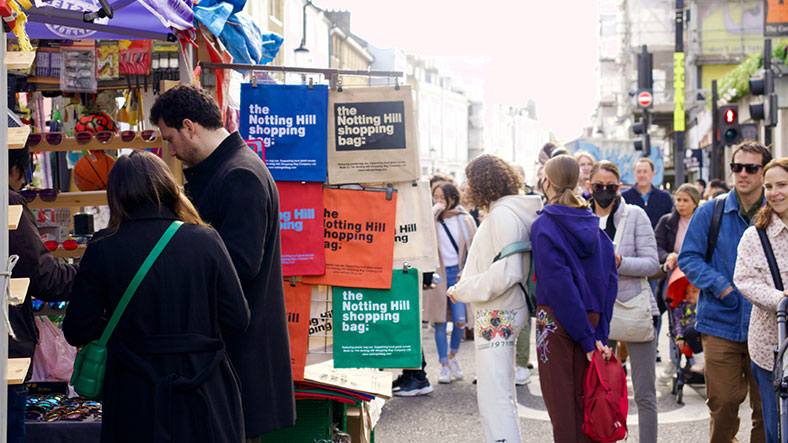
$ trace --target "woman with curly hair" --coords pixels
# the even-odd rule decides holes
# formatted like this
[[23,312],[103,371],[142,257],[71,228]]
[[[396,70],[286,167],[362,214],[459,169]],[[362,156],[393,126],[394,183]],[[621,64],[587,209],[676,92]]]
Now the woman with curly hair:
[[482,155],[471,161],[465,170],[468,182],[469,199],[488,214],[480,225],[470,249],[462,278],[448,291],[453,300],[470,303],[474,312],[476,337],[477,395],[485,442],[505,441],[510,443],[521,442],[515,392],[515,342],[529,315],[521,283],[527,278],[530,268],[530,256],[520,252],[495,261],[503,248],[513,243],[529,241],[531,226],[542,206],[540,197],[518,195],[523,183],[516,171],[506,161],[491,155]]

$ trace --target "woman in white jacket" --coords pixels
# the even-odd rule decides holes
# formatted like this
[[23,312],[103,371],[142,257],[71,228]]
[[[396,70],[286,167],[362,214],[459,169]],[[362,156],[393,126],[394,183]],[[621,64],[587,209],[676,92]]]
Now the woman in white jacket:
[[516,242],[530,241],[530,227],[542,205],[540,197],[517,195],[523,181],[509,164],[496,156],[482,155],[473,160],[465,169],[469,187],[469,196],[476,206],[486,211],[487,215],[479,227],[470,249],[461,279],[448,292],[454,300],[471,303],[475,318],[477,378],[477,396],[485,441],[490,443],[500,441],[511,443],[521,442],[517,412],[514,379],[515,340],[528,318],[528,312],[524,294],[519,283],[524,283],[530,268],[529,254],[514,254],[493,263],[494,259],[504,247]]

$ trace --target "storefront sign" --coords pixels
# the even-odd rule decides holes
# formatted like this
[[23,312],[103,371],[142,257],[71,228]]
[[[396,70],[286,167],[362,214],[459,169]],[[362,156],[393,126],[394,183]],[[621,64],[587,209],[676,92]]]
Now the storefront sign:
[[326,274],[318,277],[304,277],[304,282],[310,284],[387,289],[391,287],[391,270],[393,255],[397,193],[393,192],[387,197],[387,193],[378,191],[323,188],[324,213],[324,243],[326,262]]
[[284,182],[276,182],[280,199],[279,217],[280,221],[282,270],[284,276],[321,275],[325,273],[325,250],[323,242],[323,191],[321,183]]
[[311,286],[298,283],[292,284],[285,280],[284,285],[285,302],[290,343],[290,354],[292,366],[293,378],[296,382],[303,380],[307,352],[308,332],[310,321],[310,306]]
[[265,146],[265,163],[276,181],[301,181],[324,182],[326,178],[326,139],[327,135],[326,118],[328,94],[327,85],[315,85],[311,86],[263,84],[258,85],[242,84],[241,101],[240,133],[246,139],[262,139]]
[[685,96],[684,91],[685,83],[684,79],[685,71],[684,65],[685,55],[683,52],[676,52],[674,55],[674,121],[673,128],[675,132],[680,132],[685,131],[685,111],[684,106]]
[[788,35],[788,5],[782,0],[764,0],[765,7],[764,20],[764,37],[778,37]]
[[406,272],[399,270],[393,270],[391,290],[333,287],[333,300],[335,309],[336,327],[334,331],[334,365],[338,368],[413,368],[421,366],[420,287],[420,274],[418,269],[411,269]]
[[428,183],[423,181],[408,183],[401,183],[394,186],[397,191],[396,230],[394,240],[394,258],[393,269],[402,268],[406,262],[411,266],[419,269],[423,272],[433,272],[439,267],[436,235],[432,213],[432,199]]
[[410,86],[402,86],[398,89],[390,87],[347,88],[329,93],[328,122],[328,181],[332,184],[387,182],[399,182],[417,180],[420,174],[412,94]]

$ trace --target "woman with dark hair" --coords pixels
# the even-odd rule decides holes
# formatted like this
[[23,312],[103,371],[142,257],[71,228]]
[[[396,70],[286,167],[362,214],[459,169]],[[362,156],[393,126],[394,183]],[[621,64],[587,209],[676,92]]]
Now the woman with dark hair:
[[[438,242],[440,267],[436,273],[440,278],[435,287],[424,290],[424,311],[423,320],[433,322],[435,330],[435,339],[441,368],[439,383],[451,383],[452,379],[463,380],[464,375],[455,357],[459,349],[467,319],[465,303],[451,303],[446,294],[447,288],[453,285],[463,271],[468,251],[477,229],[474,220],[460,205],[460,192],[453,183],[443,182],[433,187],[433,211]],[[449,317],[453,323],[450,343],[447,345],[447,331],[446,324]]]
[[107,195],[111,214],[109,227],[96,233],[83,255],[63,325],[65,337],[73,346],[82,346],[99,337],[133,277],[163,232],[176,220],[184,222],[145,276],[121,317],[107,345],[108,355],[103,394],[102,442],[192,442],[244,442],[244,428],[240,394],[234,371],[225,352],[224,337],[242,332],[249,323],[249,310],[239,281],[227,251],[218,234],[205,224],[175,182],[165,163],[154,155],[144,151],[135,151],[130,155],[119,158],[109,175]]
[[[631,358],[631,375],[639,421],[639,441],[645,443],[657,443],[657,405],[655,381],[656,349],[656,321],[659,311],[655,298],[647,282],[647,278],[658,271],[659,265],[655,235],[649,218],[645,211],[638,206],[626,203],[620,193],[621,186],[619,169],[613,162],[603,160],[595,164],[591,171],[589,189],[592,193],[591,206],[594,212],[599,218],[599,227],[613,240],[615,247],[615,263],[618,274],[618,285],[617,300],[621,302],[630,302],[637,297],[650,307],[650,314],[655,317],[654,322],[644,322],[637,332],[643,335],[626,341],[628,354]],[[614,348],[616,344],[611,338],[610,346]]]
[[779,344],[776,318],[775,314],[779,304],[788,294],[788,290],[781,291],[776,288],[759,235],[758,230],[764,231],[771,245],[777,266],[781,274],[783,287],[788,288],[788,225],[788,158],[781,158],[770,161],[763,170],[766,203],[753,218],[753,226],[746,229],[739,243],[734,275],[734,284],[741,294],[752,303],[747,342],[751,363],[751,367],[760,395],[767,443],[778,443],[778,413],[776,396],[772,386],[772,375],[774,360],[774,351]]
[[554,442],[585,442],[589,441],[582,429],[584,413],[582,400],[584,390],[583,377],[595,350],[599,350],[609,359],[611,352],[607,346],[608,330],[617,291],[617,276],[612,242],[598,227],[598,218],[588,210],[588,205],[576,193],[580,171],[577,161],[569,155],[561,155],[547,161],[542,188],[548,202],[538,219],[532,224],[531,235],[537,282],[536,341],[541,388],[546,407],[552,423]]
[[541,205],[540,197],[518,195],[522,187],[522,180],[512,166],[496,156],[482,155],[470,162],[465,171],[468,179],[468,198],[478,207],[488,212],[481,224],[469,252],[463,277],[448,291],[453,300],[470,303],[474,313],[476,337],[477,392],[479,411],[482,419],[484,440],[489,443],[503,441],[512,443],[521,441],[514,386],[515,382],[515,345],[519,332],[525,325],[529,317],[524,294],[519,284],[527,279],[530,268],[530,256],[520,253],[511,255],[493,262],[503,248],[513,243],[529,240],[531,226]]

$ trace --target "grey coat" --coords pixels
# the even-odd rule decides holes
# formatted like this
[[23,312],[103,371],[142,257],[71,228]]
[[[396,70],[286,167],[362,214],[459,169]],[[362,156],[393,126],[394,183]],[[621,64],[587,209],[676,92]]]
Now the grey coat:
[[[619,278],[617,299],[623,302],[632,299],[641,292],[641,280],[656,273],[659,265],[655,235],[649,219],[645,211],[636,205],[626,204],[620,204],[614,215],[614,223],[618,231],[625,206],[629,212],[621,236],[621,244],[616,246],[616,253],[621,256],[621,262],[618,268]],[[652,293],[651,302],[653,315],[659,315],[659,311]]]

